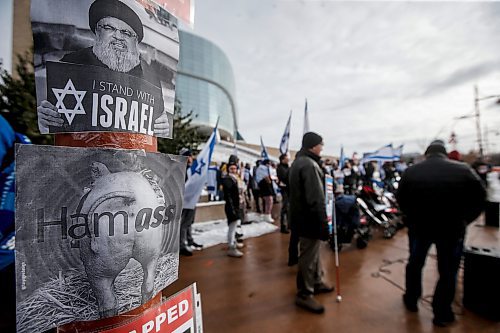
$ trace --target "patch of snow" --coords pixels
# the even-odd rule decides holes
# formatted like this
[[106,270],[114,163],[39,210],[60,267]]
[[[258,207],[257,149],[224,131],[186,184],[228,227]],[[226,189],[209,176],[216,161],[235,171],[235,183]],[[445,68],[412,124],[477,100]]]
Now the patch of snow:
[[[224,244],[227,243],[228,224],[226,219],[205,222],[196,223],[192,225],[192,235],[195,242],[202,245],[206,248],[220,244]],[[248,220],[253,222],[249,224],[244,224],[236,231],[243,234],[243,239],[254,237],[256,237],[273,232],[279,229],[276,225],[266,222],[260,222],[257,218],[257,214],[253,213],[247,214]]]

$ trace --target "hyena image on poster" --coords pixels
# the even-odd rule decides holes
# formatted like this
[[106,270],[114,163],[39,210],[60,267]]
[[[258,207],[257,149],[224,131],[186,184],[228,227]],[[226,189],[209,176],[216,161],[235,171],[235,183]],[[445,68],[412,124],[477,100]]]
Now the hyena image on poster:
[[185,158],[154,153],[97,148],[83,149],[42,146],[29,146],[19,145],[16,150],[18,182],[17,188],[16,245],[17,325],[20,332],[32,332],[41,331],[73,321],[98,319],[118,315],[145,303],[178,277],[178,236],[184,184]]

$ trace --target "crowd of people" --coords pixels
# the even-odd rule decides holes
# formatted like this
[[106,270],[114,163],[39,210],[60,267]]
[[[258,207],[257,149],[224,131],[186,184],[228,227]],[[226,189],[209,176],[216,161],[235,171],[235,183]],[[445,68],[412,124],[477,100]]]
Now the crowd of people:
[[[241,224],[247,222],[247,212],[254,209],[261,221],[275,223],[271,213],[273,204],[281,202],[280,219],[280,232],[290,234],[288,266],[298,264],[296,305],[314,313],[324,313],[324,307],[315,299],[314,294],[332,292],[335,288],[324,281],[320,255],[320,243],[331,238],[325,206],[325,175],[333,176],[337,193],[355,194],[360,184],[365,181],[374,182],[396,193],[405,224],[408,228],[409,246],[409,259],[406,268],[406,291],[403,297],[403,303],[409,312],[418,312],[418,302],[422,292],[422,271],[430,244],[436,244],[439,276],[433,300],[434,325],[447,326],[455,320],[451,305],[455,292],[456,277],[463,248],[466,226],[477,218],[484,208],[485,200],[485,190],[484,163],[476,163],[473,169],[465,163],[459,161],[460,155],[455,151],[447,153],[444,142],[437,140],[431,143],[426,151],[424,160],[417,163],[369,161],[363,164],[355,157],[341,161],[328,159],[322,160],[323,138],[319,135],[310,131],[304,135],[301,148],[290,167],[289,155],[280,155],[278,165],[268,159],[258,160],[254,166],[241,162],[233,155],[215,171],[212,199],[224,200],[228,226],[228,256],[243,258],[241,235],[237,230]],[[190,241],[181,237],[181,241],[188,246]],[[183,219],[182,223],[192,223]]]
[[[419,299],[422,295],[422,271],[431,244],[436,245],[439,277],[432,302],[434,317],[433,323],[437,326],[447,326],[456,319],[451,307],[455,294],[456,280],[464,244],[466,227],[480,215],[486,203],[487,174],[492,167],[482,161],[477,161],[471,166],[460,161],[460,155],[454,151],[447,153],[444,142],[439,140],[433,141],[428,147],[424,155],[424,160],[417,163],[389,162],[382,164],[372,162],[362,163],[355,157],[342,161],[328,159],[322,160],[323,137],[311,131],[303,136],[301,148],[291,165],[288,154],[280,155],[278,164],[268,159],[258,160],[254,166],[240,161],[237,156],[231,155],[226,163],[214,169],[214,182],[210,194],[213,199],[224,200],[224,209],[228,224],[227,239],[228,246],[227,255],[236,258],[244,257],[241,225],[249,222],[248,212],[255,211],[260,222],[275,223],[272,214],[273,204],[280,203],[279,221],[281,233],[290,235],[288,266],[297,265],[297,292],[295,300],[296,305],[314,313],[324,313],[324,306],[313,296],[319,293],[329,293],[334,291],[334,287],[325,281],[321,262],[320,249],[321,242],[329,240],[332,236],[325,207],[325,175],[333,176],[336,187],[348,194],[353,194],[364,180],[379,182],[381,186],[394,190],[408,231],[409,247],[409,257],[406,269],[403,303],[408,311],[417,312]],[[0,156],[2,160],[2,171],[0,179],[3,183],[0,210],[2,218],[0,235],[13,235],[13,191],[8,182],[13,166],[13,142],[23,142],[22,137],[13,132],[4,131],[0,137]],[[181,218],[180,237],[180,255],[192,256],[194,250],[201,250],[204,246],[195,242],[191,233],[192,225],[195,219],[196,207],[184,205]],[[9,237],[3,237],[0,245],[2,281],[12,280],[13,272],[13,248],[9,248]],[[184,147],[178,154],[187,157],[187,169],[193,164],[193,153]],[[397,178],[398,187],[393,185]]]

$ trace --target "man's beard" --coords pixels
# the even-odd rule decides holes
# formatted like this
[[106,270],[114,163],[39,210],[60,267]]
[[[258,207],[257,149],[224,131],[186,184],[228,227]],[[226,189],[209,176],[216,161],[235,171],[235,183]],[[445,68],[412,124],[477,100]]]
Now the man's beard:
[[138,65],[139,65],[140,61],[140,57],[137,48],[132,49],[134,50],[128,49],[123,51],[115,49],[110,43],[105,43],[101,40],[97,40],[93,48],[93,52],[98,59],[108,67],[112,70],[120,72],[128,72]]

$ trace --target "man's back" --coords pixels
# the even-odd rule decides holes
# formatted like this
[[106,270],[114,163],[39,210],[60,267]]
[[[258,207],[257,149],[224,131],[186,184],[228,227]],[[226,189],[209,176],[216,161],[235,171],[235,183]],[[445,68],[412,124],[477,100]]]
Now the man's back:
[[425,232],[442,234],[442,232],[454,234],[464,232],[466,224],[472,222],[480,213],[483,207],[485,192],[478,178],[466,164],[450,160],[440,154],[429,155],[426,160],[407,169],[403,175],[397,195],[398,201],[403,212],[407,217],[407,221],[410,226],[415,226],[419,229],[426,228]]

